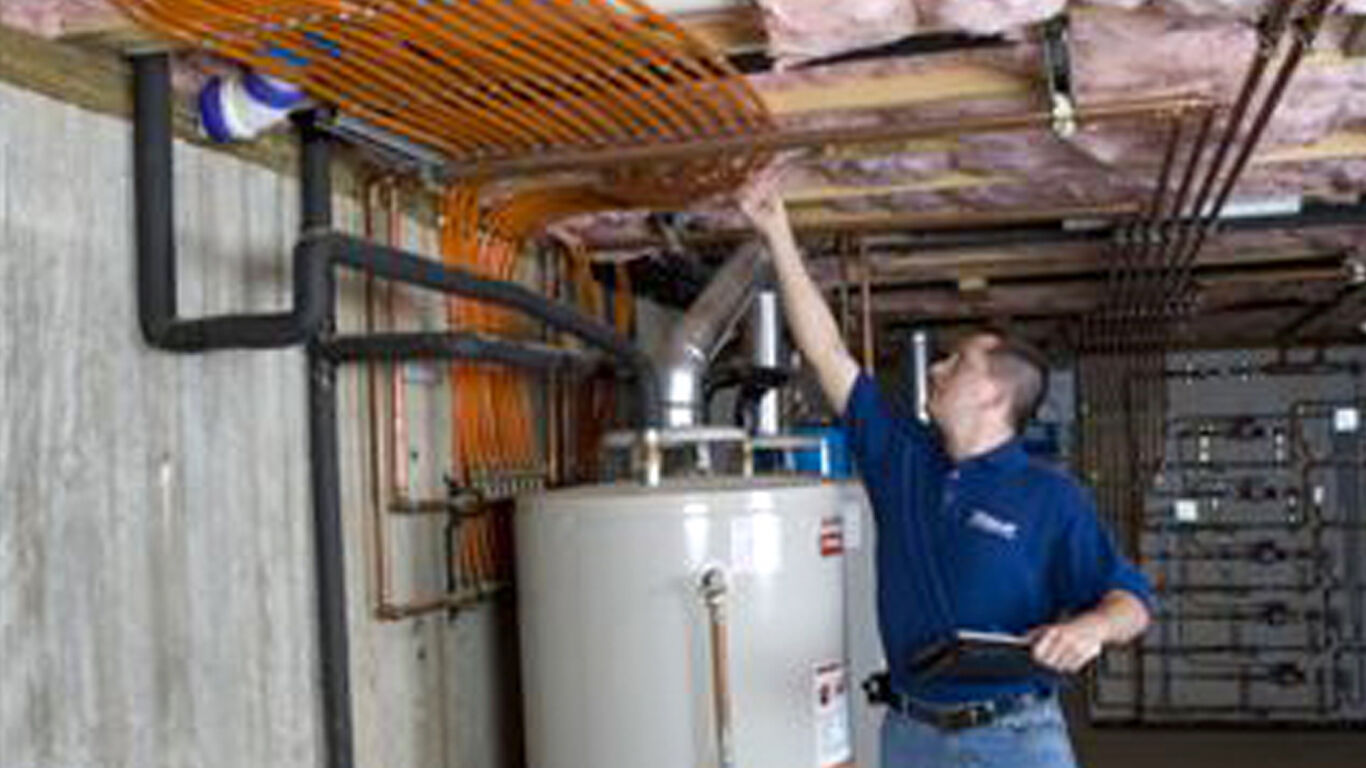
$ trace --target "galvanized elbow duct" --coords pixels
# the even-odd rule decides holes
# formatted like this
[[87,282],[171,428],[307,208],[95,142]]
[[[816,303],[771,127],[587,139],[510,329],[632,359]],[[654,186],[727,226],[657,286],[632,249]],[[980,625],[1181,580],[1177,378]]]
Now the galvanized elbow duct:
[[696,426],[703,421],[701,406],[703,399],[702,379],[708,365],[737,322],[743,317],[755,293],[767,256],[766,251],[756,242],[741,247],[719,271],[673,332],[660,362],[661,388],[664,394],[665,424],[669,427]]

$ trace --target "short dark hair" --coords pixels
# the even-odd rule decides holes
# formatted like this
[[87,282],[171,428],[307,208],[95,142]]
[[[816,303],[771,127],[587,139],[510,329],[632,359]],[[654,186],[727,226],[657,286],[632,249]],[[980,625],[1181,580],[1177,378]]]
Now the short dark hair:
[[976,330],[972,335],[976,336],[985,335],[995,339],[998,343],[987,352],[988,359],[992,375],[1008,383],[1011,391],[1011,414],[1013,425],[1017,433],[1022,433],[1047,397],[1049,384],[1049,368],[1047,359],[1039,349],[1008,329],[1000,326],[986,326]]

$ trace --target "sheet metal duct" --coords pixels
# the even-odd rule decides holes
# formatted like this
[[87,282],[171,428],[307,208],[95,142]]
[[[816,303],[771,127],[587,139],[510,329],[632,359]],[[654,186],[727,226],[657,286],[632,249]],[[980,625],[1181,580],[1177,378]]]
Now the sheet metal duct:
[[[778,292],[767,286],[755,294],[751,310],[752,362],[757,368],[776,369],[781,365],[782,349],[782,321]],[[776,435],[782,430],[780,390],[772,389],[760,397],[756,408],[755,432],[760,435]]]
[[767,260],[766,253],[756,242],[741,247],[719,271],[671,335],[659,366],[665,403],[665,424],[669,427],[687,427],[699,425],[705,420],[700,407],[703,400],[702,378],[708,365],[726,338],[752,302],[762,269]]
[[929,422],[928,402],[929,392],[930,340],[929,331],[925,329],[914,329],[911,333],[911,340],[916,414],[918,419],[925,423]]

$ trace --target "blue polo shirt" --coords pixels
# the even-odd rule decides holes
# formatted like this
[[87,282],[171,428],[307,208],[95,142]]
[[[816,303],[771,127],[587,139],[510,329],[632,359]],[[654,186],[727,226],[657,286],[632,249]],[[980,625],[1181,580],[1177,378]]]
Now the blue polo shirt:
[[946,454],[936,433],[920,422],[895,416],[872,379],[861,373],[848,400],[844,421],[851,448],[858,462],[877,520],[876,554],[879,627],[895,691],[930,702],[980,701],[1014,693],[1053,690],[1059,682],[1056,676],[1044,674],[1029,679],[983,683],[942,677],[926,681],[913,680],[908,667],[917,652],[961,629],[1019,634],[1091,608],[1110,590],[1126,590],[1152,606],[1152,588],[1147,578],[1117,552],[1112,539],[1101,525],[1089,495],[1066,473],[1030,459],[1017,439],[990,452],[956,463]]

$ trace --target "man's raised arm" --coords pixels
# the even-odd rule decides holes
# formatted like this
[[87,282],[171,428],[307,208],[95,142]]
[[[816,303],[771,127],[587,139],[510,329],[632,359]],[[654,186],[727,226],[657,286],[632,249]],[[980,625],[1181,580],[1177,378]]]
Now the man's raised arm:
[[831,406],[842,415],[860,369],[847,348],[834,317],[819,289],[811,277],[798,251],[783,202],[776,194],[755,189],[742,199],[741,205],[770,250],[778,278],[787,320],[792,334],[800,351],[816,372],[821,386]]

